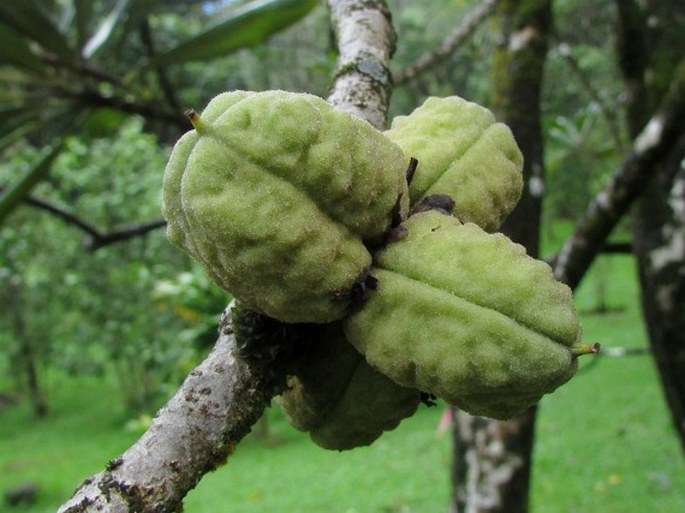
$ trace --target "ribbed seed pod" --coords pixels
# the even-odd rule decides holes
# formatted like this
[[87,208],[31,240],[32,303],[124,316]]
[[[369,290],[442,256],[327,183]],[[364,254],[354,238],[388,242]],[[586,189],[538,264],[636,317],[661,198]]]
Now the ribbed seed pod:
[[418,391],[401,386],[371,367],[364,359],[345,339],[341,326],[336,323],[322,327],[317,336],[318,340],[312,341],[306,356],[299,362],[297,374],[289,379],[290,388],[279,397],[280,405],[290,423],[298,429],[309,432],[313,441],[323,448],[337,450],[344,450],[371,444],[386,431],[394,429],[402,419],[413,414],[418,407],[420,395]]
[[409,115],[396,117],[386,135],[401,147],[407,156],[418,159],[418,166],[410,184],[410,197],[413,206],[429,196],[438,195],[449,195],[455,203],[454,212],[463,222],[474,222],[487,231],[495,231],[515,206],[521,194],[523,157],[509,128],[502,123],[498,123],[489,109],[455,96],[443,98],[431,97]]
[[255,93],[238,91],[216,96],[201,115],[188,114],[195,128],[177,142],[166,169],[163,190],[163,212],[168,221],[168,238],[198,260],[217,283],[249,307],[285,322],[328,322],[343,317],[349,306],[351,289],[366,276],[372,258],[363,244],[381,239],[393,221],[404,217],[409,207],[405,173],[407,163],[401,149],[367,123],[335,109],[316,96],[278,91]]
[[456,218],[432,211],[410,216],[404,224],[408,236],[388,246],[377,258],[377,267],[371,270],[379,285],[361,309],[343,322],[347,339],[365,356],[369,363],[401,385],[429,392],[474,414],[498,418],[511,418],[571,378],[576,371],[578,354],[597,351],[595,347],[579,344],[581,328],[574,308],[570,288],[554,280],[550,266],[526,255],[524,248],[500,234],[488,234],[473,223],[461,224]]

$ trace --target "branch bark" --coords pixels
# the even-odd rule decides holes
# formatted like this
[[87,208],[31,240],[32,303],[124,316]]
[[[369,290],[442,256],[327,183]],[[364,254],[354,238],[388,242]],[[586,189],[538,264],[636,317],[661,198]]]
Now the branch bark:
[[[682,314],[685,308],[685,166],[685,136],[682,137],[668,156],[653,166],[652,178],[636,203],[632,224],[633,248],[636,257],[640,284],[642,310],[651,348],[675,430],[685,451],[685,319]],[[685,74],[685,63],[680,50],[685,42],[685,36],[679,23],[685,14],[685,8],[679,2],[653,2],[644,4],[628,0],[617,1],[619,65],[625,82],[627,118],[631,135],[636,135],[646,121],[645,106],[662,97],[665,89],[675,76]]]
[[330,104],[368,121],[372,125],[380,130],[386,127],[387,113],[392,86],[391,73],[389,67],[390,58],[394,52],[396,36],[391,23],[391,15],[384,0],[329,0],[328,3],[339,50],[333,86],[328,98]]
[[70,500],[59,509],[59,513],[111,512],[116,513],[181,511],[183,497],[193,488],[205,473],[224,463],[234,448],[260,417],[271,398],[266,391],[271,389],[265,379],[235,354],[235,342],[230,326],[230,305],[220,322],[220,335],[214,349],[205,361],[192,371],[176,394],[159,413],[146,433],[121,456],[110,461],[105,470],[87,479]]
[[[133,223],[109,232],[104,232],[94,225],[88,222],[69,211],[48,201],[31,196],[26,196],[23,201],[28,205],[33,207],[50,213],[66,223],[75,227],[84,232],[87,236],[84,243],[85,248],[91,252],[114,243],[145,235],[152,231],[166,226],[166,220],[162,219],[157,219],[145,222]],[[4,191],[5,187],[0,187],[0,194]]]
[[[87,479],[69,500],[59,509],[59,513],[109,513],[172,512],[181,510],[183,497],[195,486],[202,476],[224,462],[241,439],[248,433],[271,399],[274,389],[273,382],[278,376],[267,378],[259,366],[251,364],[238,357],[235,340],[230,328],[230,310],[226,311],[220,323],[220,335],[212,354],[190,374],[176,394],[158,414],[149,430],[121,456],[110,461],[105,470]],[[394,37],[385,2],[339,1],[330,0],[331,11],[340,47],[339,69],[331,93],[331,103],[380,127],[384,124],[390,92],[387,62],[392,52]],[[381,80],[375,80],[378,69]]]
[[167,223],[165,219],[158,219],[150,221],[132,224],[123,227],[106,233],[98,232],[87,238],[84,244],[87,250],[91,251],[95,251],[101,248],[109,245],[145,235],[157,229],[165,227]]

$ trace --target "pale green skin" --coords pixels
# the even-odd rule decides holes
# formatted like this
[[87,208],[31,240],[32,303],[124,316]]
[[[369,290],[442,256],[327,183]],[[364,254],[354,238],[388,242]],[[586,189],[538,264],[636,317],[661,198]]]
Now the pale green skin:
[[371,444],[386,431],[396,428],[401,420],[412,415],[417,409],[419,402],[419,392],[399,385],[370,366],[364,359],[347,341],[339,324],[335,323],[324,327],[321,331],[319,337],[310,347],[310,351],[299,366],[299,372],[289,380],[290,389],[279,396],[279,402],[288,421],[298,429],[308,432],[315,443],[323,448],[335,450],[345,450]]
[[309,341],[306,354],[298,363],[293,375],[288,378],[289,389],[278,397],[279,403],[289,422],[299,430],[308,432],[321,424],[330,414],[346,389],[359,363],[364,358],[346,340],[338,322],[322,326],[312,336],[318,340]]
[[430,195],[442,194],[450,196],[455,202],[454,214],[465,222],[474,222],[487,231],[495,231],[515,206],[521,194],[523,183],[522,175],[523,157],[509,128],[502,123],[496,122],[493,114],[486,108],[458,97],[453,96],[444,98],[431,97],[409,115],[396,117],[386,135],[401,147],[407,156],[418,159],[418,166],[409,187],[412,206]]
[[404,217],[408,209],[408,190],[404,179],[407,161],[400,149],[367,123],[333,108],[316,96],[278,91],[254,93],[240,91],[218,95],[206,108],[196,129],[184,135],[176,144],[165,172],[163,191],[163,212],[168,221],[168,238],[203,264],[210,277],[250,308],[285,322],[330,322],[345,315],[350,303],[345,294],[367,272],[372,258],[362,243],[383,237],[395,212]]
[[385,432],[395,429],[401,421],[415,413],[420,401],[420,395],[417,390],[401,386],[372,367],[362,358],[357,366],[348,386],[330,414],[324,422],[310,431],[311,439],[318,445],[326,449],[343,450],[369,445],[377,439]]
[[568,286],[554,280],[551,269],[546,263],[527,256],[523,247],[512,242],[502,234],[488,234],[473,223],[463,224],[453,217],[431,211],[411,216],[404,224],[409,232],[407,238],[393,244],[380,254],[372,273],[379,281],[378,290],[371,294],[364,307],[343,322],[347,339],[364,355],[369,363],[401,385],[432,393],[473,414],[497,418],[508,418],[516,415],[571,378],[578,367],[571,346],[579,342],[581,330]]

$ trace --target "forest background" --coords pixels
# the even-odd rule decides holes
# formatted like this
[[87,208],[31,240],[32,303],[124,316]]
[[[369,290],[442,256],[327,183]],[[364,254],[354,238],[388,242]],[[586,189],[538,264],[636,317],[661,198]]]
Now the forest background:
[[[534,456],[513,437],[501,440],[506,452],[534,464],[515,467],[494,495],[476,490],[508,462],[486,453],[491,475],[466,479],[468,447],[474,447],[457,416],[453,437],[435,434],[445,406],[421,412],[372,447],[343,455],[324,453],[286,425],[275,407],[231,463],[208,477],[187,500],[188,511],[299,511],[434,511],[442,507],[463,510],[469,501],[487,511],[642,511],[657,504],[662,512],[685,508],[685,472],[680,447],[683,437],[683,279],[683,116],[683,8],[671,2],[509,1],[388,2],[397,36],[388,118],[409,112],[429,96],[458,95],[490,107],[514,129],[537,126],[538,144],[521,131],[519,142],[529,153],[528,184],[544,184],[544,196],[524,199],[526,228],[507,227],[532,252],[557,263],[560,250],[572,248],[574,236],[600,233],[591,271],[562,275],[575,288],[587,335],[605,344],[605,355],[584,365],[574,382],[543,401],[537,420]],[[18,6],[0,5],[0,128],[0,302],[0,490],[13,491],[27,483],[35,485],[35,495],[24,511],[50,511],[66,500],[82,479],[100,469],[133,442],[190,371],[206,357],[215,342],[219,315],[231,298],[207,280],[198,266],[166,241],[160,213],[160,181],[172,143],[189,128],[181,113],[188,107],[201,108],[214,94],[232,89],[304,91],[327,97],[338,63],[332,16],[318,1],[35,1]],[[661,111],[680,119],[644,159],[644,126]],[[525,37],[543,40],[532,61],[517,61],[512,48]],[[610,222],[596,229],[601,192],[619,199],[607,209]],[[310,462],[285,490],[278,482],[293,472],[292,458]],[[321,467],[340,470],[319,489],[310,484]],[[657,297],[670,297],[670,312],[659,311]],[[232,482],[248,476],[228,494],[220,476]],[[536,415],[515,425],[532,432]],[[518,99],[517,87],[540,94]],[[471,432],[486,428],[471,418]],[[57,462],[66,458],[74,463],[65,470]]]

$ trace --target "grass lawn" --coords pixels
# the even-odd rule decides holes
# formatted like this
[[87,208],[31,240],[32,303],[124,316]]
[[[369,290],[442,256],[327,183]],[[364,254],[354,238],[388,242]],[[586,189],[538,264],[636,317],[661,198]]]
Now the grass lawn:
[[[533,513],[642,513],[648,511],[671,513],[685,511],[685,462],[671,425],[651,359],[647,356],[585,358],[577,377],[541,402],[536,442],[531,500]],[[269,438],[248,437],[238,448],[230,463],[205,477],[186,499],[186,513],[261,512],[387,513],[444,512],[449,499],[451,446],[449,436],[436,436],[436,428],[443,408],[423,408],[393,432],[385,435],[371,447],[340,453],[322,450],[286,424],[276,407],[268,411]],[[34,421],[25,405],[17,405],[0,412],[0,492],[29,480],[39,485],[39,502],[33,506],[10,510],[0,503],[1,512],[52,513],[87,475],[95,473],[139,436],[122,428],[128,419],[121,413],[115,388],[96,378],[67,379],[55,376],[51,390],[52,415],[46,420]],[[601,259],[575,297],[583,317],[586,341],[599,341],[606,347],[641,347],[647,345],[639,320],[632,263],[628,257],[612,256]],[[604,296],[608,313],[598,314],[592,311]]]

